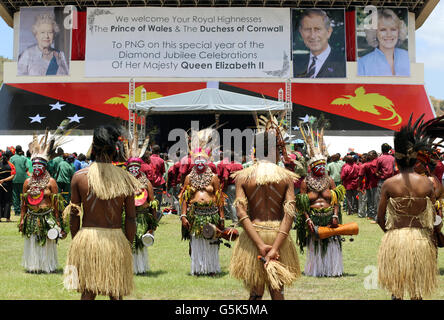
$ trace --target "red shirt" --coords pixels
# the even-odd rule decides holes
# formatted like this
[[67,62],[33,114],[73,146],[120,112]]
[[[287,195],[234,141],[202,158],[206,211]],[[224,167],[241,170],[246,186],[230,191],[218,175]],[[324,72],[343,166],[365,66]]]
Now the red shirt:
[[174,187],[178,184],[180,184],[180,182],[179,178],[180,178],[179,174],[180,162],[176,162],[175,164],[168,169],[168,173],[167,174],[169,187]]
[[225,166],[228,162],[227,158],[225,158],[217,164],[216,173],[221,182],[224,180],[223,173],[224,175]]
[[350,163],[345,163],[342,168],[341,171],[341,177],[342,183],[346,190],[356,190],[358,187],[358,180],[359,168],[357,164],[356,163],[348,164]]
[[230,185],[235,183],[234,179],[231,176],[231,174],[235,172],[243,169],[243,167],[241,164],[234,161],[231,162],[224,165],[223,176],[223,180],[228,179],[227,181],[227,185]]
[[366,189],[373,188],[377,187],[379,179],[376,175],[377,165],[376,166],[377,158],[373,160],[365,163],[364,166],[364,173],[366,181]]
[[185,179],[186,176],[191,172],[192,164],[191,156],[185,156],[187,157],[183,157],[179,162],[179,179]]
[[164,179],[163,176],[165,172],[165,167],[164,160],[157,155],[158,154],[154,154],[150,156],[151,164],[153,171],[154,175],[153,184],[154,187],[158,187],[166,183]]
[[[362,189],[368,189],[367,177],[366,179],[365,174],[365,164],[367,163],[359,163],[358,165],[359,169],[358,174],[359,179],[362,179]],[[358,187],[360,187],[359,184]]]
[[444,172],[444,164],[439,160],[437,160],[437,163],[434,171],[434,175],[435,175],[441,183],[442,179]]
[[152,164],[148,164],[144,162],[141,165],[140,171],[145,174],[148,179],[152,184],[154,179],[154,174],[153,169],[151,165]]
[[391,177],[394,175],[395,161],[394,157],[392,155],[386,154],[382,154],[375,160],[377,160],[376,165],[377,163],[377,171],[379,174],[379,179],[386,179]]

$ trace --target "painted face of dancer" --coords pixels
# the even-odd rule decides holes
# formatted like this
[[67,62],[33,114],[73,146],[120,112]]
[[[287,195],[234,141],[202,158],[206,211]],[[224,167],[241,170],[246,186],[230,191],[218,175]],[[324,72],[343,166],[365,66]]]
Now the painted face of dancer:
[[325,173],[325,165],[323,164],[319,164],[319,165],[314,166],[312,170],[314,175],[317,176],[323,176]]
[[140,173],[140,166],[134,165],[128,167],[128,171],[131,172],[129,173],[135,177],[137,177]]
[[37,177],[43,175],[46,170],[46,166],[43,164],[39,162],[33,162],[32,166],[33,168],[33,175]]
[[196,168],[198,172],[202,172],[205,170],[207,163],[207,159],[204,159],[206,158],[198,156],[194,161]]

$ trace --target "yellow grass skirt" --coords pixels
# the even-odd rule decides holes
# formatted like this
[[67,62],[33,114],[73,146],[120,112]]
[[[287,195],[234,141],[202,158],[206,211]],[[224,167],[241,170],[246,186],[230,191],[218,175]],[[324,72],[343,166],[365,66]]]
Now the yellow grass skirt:
[[437,286],[437,250],[432,242],[429,230],[416,228],[402,228],[387,231],[384,235],[378,253],[378,280],[380,287],[389,291],[398,298],[403,298],[404,294],[408,293],[410,297],[416,298],[429,296]]
[[131,246],[121,229],[114,229],[82,227],[73,239],[69,250],[65,270],[65,287],[68,289],[75,289],[79,292],[89,291],[96,294],[117,297],[129,295],[133,289],[133,260]]
[[[265,270],[263,262],[258,259],[258,250],[256,246],[244,230],[236,241],[231,259],[229,271],[231,276],[244,282],[245,287],[249,290],[256,288],[261,288],[265,285],[270,288],[270,282]],[[287,268],[289,276],[285,282],[285,285],[289,285],[301,275],[300,266],[296,248],[290,234],[282,244],[279,250],[279,261]],[[261,238],[265,244],[272,245],[277,236],[281,221],[266,221],[256,224],[260,226],[255,228]]]

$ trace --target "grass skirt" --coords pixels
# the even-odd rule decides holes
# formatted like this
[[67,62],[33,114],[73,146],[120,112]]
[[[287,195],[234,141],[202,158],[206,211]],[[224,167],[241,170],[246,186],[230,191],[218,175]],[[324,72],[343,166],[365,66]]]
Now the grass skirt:
[[[322,252],[320,240],[316,240],[311,235],[308,239],[307,251],[307,258],[304,270],[304,276],[325,277],[343,276],[343,265],[342,252],[340,238],[341,237],[335,236],[325,239],[328,241],[325,253]],[[318,241],[317,245],[314,241]]]
[[191,275],[201,275],[213,273],[220,273],[221,271],[219,260],[219,244],[210,244],[217,240],[208,240],[201,237],[197,237],[192,235],[190,240],[191,252]]
[[73,239],[68,254],[66,266],[68,270],[74,270],[76,274],[68,274],[65,270],[65,286],[69,289],[77,289],[78,292],[90,291],[96,294],[117,297],[129,295],[133,289],[133,260],[131,246],[121,229],[93,228],[84,228],[80,229]]
[[146,247],[144,247],[139,249],[133,250],[133,270],[134,274],[143,274],[149,270],[148,257],[148,252]]
[[[246,288],[251,291],[254,288],[262,288],[265,284],[269,289],[270,283],[263,262],[258,259],[259,252],[256,246],[244,230],[236,241],[230,263],[230,275],[235,278],[243,281]],[[301,275],[299,260],[295,244],[289,235],[282,244],[279,250],[280,257],[278,261],[286,266],[294,281]],[[267,221],[259,223],[261,226],[274,229],[264,229],[256,227],[257,232],[265,244],[272,245],[277,236],[281,221]],[[292,284],[287,282],[287,285]]]
[[24,248],[24,252],[22,262],[23,267],[29,272],[43,272],[50,273],[56,271],[58,266],[57,251],[57,245],[55,240],[46,239],[45,244],[42,246],[39,242],[36,235],[32,234],[29,238],[25,236]]
[[429,296],[437,286],[437,250],[432,242],[429,229],[411,228],[402,228],[387,231],[384,235],[378,253],[378,282],[381,288],[386,289],[398,298],[403,298],[404,294],[408,293],[410,297],[416,298]]

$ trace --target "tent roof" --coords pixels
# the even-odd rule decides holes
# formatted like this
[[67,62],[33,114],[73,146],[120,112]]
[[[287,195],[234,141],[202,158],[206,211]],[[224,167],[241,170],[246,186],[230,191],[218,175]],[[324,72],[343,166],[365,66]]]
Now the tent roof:
[[174,95],[158,98],[136,103],[136,110],[145,111],[152,113],[158,113],[181,112],[183,113],[209,111],[220,112],[246,112],[248,113],[254,111],[260,112],[271,111],[278,111],[285,110],[285,103],[273,100],[270,100],[213,88],[207,88],[196,90]]

